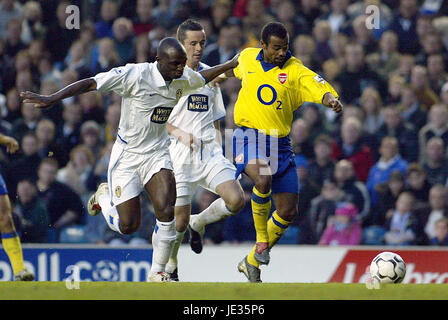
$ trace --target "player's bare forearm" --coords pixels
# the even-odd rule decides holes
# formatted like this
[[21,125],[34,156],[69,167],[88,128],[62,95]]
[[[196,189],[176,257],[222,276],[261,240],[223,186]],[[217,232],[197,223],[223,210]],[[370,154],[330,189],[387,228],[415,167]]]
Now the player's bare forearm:
[[94,90],[96,89],[96,82],[91,78],[87,78],[73,83],[50,95],[42,95],[27,91],[20,94],[21,98],[22,98],[24,103],[33,103],[36,108],[45,108],[49,107],[58,102],[66,98],[70,97]]
[[231,70],[233,75],[233,69],[238,66],[238,59],[239,55],[238,53],[235,57],[228,61],[224,63],[211,68],[206,69],[201,71],[200,72],[205,79],[207,83],[211,81],[222,74],[227,72]]
[[322,100],[322,104],[326,106],[331,108],[337,113],[341,112],[343,107],[342,103],[335,97],[334,96],[331,92],[326,92],[328,93],[325,93]]

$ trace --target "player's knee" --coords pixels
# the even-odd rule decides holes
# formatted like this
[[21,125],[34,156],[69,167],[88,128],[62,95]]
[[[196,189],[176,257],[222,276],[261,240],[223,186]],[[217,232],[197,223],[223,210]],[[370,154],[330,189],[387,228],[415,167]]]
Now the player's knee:
[[136,232],[139,229],[140,225],[140,220],[136,219],[131,219],[133,220],[120,220],[120,225],[119,223],[121,233],[126,234],[132,234]]
[[277,207],[277,214],[283,219],[287,221],[290,221],[294,220],[294,219],[298,213],[298,211],[297,207],[288,207],[290,208],[278,209]]
[[254,178],[254,183],[257,190],[262,193],[267,193],[271,190],[272,180],[272,176],[270,175],[259,175],[255,180]]
[[244,208],[245,204],[244,195],[242,191],[240,192],[235,192],[230,195],[225,201],[226,207],[234,214],[238,213],[239,212]]

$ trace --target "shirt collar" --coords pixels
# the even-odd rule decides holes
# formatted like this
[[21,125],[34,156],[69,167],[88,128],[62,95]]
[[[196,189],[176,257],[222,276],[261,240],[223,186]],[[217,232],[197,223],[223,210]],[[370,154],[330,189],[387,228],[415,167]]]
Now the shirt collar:
[[[256,60],[259,60],[262,66],[264,71],[266,72],[276,67],[277,65],[265,62],[264,59],[263,50],[262,48],[256,58]],[[280,69],[282,69],[288,60],[291,58],[292,54],[290,50],[288,50],[286,54],[286,56],[284,62],[281,66],[278,66]]]

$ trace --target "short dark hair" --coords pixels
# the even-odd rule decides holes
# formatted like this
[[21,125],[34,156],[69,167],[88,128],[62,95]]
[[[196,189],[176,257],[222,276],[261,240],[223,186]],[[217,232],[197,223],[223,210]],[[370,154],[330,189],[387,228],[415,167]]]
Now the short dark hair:
[[276,22],[272,22],[267,24],[263,27],[261,34],[261,38],[263,42],[267,45],[271,36],[275,36],[281,39],[283,39],[287,37],[288,36],[288,32],[284,25],[282,23]]
[[176,35],[177,39],[183,44],[186,38],[186,32],[189,31],[200,31],[204,30],[201,24],[197,21],[193,19],[188,19],[179,25]]

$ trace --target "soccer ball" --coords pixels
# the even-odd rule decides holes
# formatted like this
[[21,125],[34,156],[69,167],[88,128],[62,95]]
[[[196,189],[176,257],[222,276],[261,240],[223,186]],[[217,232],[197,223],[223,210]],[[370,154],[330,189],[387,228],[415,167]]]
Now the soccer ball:
[[391,252],[380,252],[372,261],[370,265],[370,274],[373,280],[378,281],[381,283],[400,283],[404,279],[406,272],[406,266],[404,261],[398,254]]

